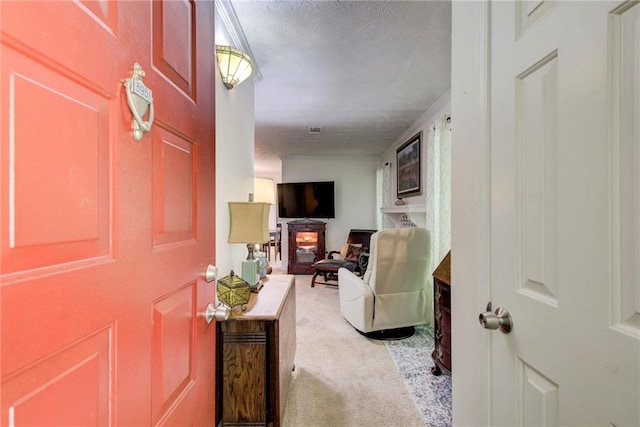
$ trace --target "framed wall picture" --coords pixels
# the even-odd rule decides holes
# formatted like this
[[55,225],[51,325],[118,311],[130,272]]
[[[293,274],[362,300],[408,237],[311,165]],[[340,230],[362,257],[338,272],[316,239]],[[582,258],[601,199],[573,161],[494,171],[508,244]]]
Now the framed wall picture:
[[398,148],[396,153],[397,177],[397,198],[420,195],[422,194],[422,182],[421,178],[422,174],[421,155],[422,132],[419,132]]

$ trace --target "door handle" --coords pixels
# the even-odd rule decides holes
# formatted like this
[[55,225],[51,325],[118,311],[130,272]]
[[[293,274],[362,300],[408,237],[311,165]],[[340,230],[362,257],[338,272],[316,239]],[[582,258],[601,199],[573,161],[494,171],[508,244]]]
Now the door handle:
[[509,311],[502,307],[498,307],[495,311],[495,313],[491,311],[492,309],[492,305],[490,301],[487,306],[487,311],[480,314],[479,317],[479,322],[483,328],[491,330],[500,329],[503,333],[507,334],[511,332],[513,324]]
[[207,283],[209,283],[216,280],[217,279],[218,269],[216,266],[209,264],[206,269],[205,272],[204,276]]
[[[211,324],[214,319],[217,321],[226,321],[229,317],[231,312],[231,308],[223,304],[218,304],[217,306],[213,303],[209,303],[206,308],[204,315],[207,323]],[[209,283],[217,279],[218,272],[218,268],[210,263],[206,269],[204,275],[205,281]]]
[[226,321],[229,317],[232,309],[228,307],[223,304],[214,305],[214,303],[209,303],[206,308],[205,313],[205,319],[208,324],[211,324],[214,319],[217,321]]
[[[217,321],[225,321],[230,317],[231,309],[223,304],[214,305],[214,303],[209,303],[204,313],[206,322],[210,325],[214,319]],[[218,272],[218,268],[210,263],[206,269],[204,275],[205,281],[209,283],[217,279]]]

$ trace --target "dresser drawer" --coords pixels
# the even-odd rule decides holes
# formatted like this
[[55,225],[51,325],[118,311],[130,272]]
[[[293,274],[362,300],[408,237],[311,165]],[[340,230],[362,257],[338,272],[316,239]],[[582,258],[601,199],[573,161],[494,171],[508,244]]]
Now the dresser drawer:
[[451,335],[449,330],[443,329],[441,329],[436,331],[435,336],[435,344],[445,347],[449,350],[451,349]]
[[449,350],[441,346],[436,346],[431,356],[445,368],[451,372],[451,354]]
[[451,315],[449,310],[442,307],[435,307],[435,320],[440,328],[451,330]]
[[451,372],[451,355],[452,353],[451,342],[451,268],[450,263],[451,253],[449,250],[436,269],[433,273],[433,303],[434,349],[431,355],[435,365],[430,371],[435,375],[439,375],[444,371]]
[[434,279],[435,289],[434,294],[434,298],[435,304],[440,305],[446,307],[450,307],[451,302],[450,297],[450,287],[436,279]]

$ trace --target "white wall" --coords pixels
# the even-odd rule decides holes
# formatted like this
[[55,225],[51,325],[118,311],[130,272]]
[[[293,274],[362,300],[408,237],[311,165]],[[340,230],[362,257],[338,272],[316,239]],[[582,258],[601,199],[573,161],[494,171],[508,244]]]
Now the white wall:
[[391,163],[391,188],[394,192],[392,200],[396,199],[395,194],[396,188],[396,150],[413,136],[421,131],[423,132],[422,149],[422,155],[423,175],[422,180],[423,190],[423,194],[419,196],[409,197],[403,198],[408,204],[416,204],[421,205],[427,203],[426,188],[426,182],[428,178],[428,170],[426,174],[424,165],[428,165],[429,161],[427,157],[433,152],[433,147],[427,147],[427,131],[429,126],[433,124],[435,120],[445,115],[450,117],[451,109],[451,100],[450,91],[447,91],[411,126],[393,143],[380,159],[380,164]]
[[[282,182],[281,177],[281,171],[279,168],[277,171],[266,169],[260,169],[256,163],[254,171],[256,178],[269,178],[273,179],[275,185],[278,183]],[[269,214],[269,230],[276,230],[277,218],[277,203],[271,206]],[[274,187],[274,193],[276,190]]]
[[219,269],[220,277],[228,275],[231,269],[237,272],[241,270],[241,261],[246,258],[247,250],[245,245],[227,243],[230,223],[229,211],[227,203],[231,201],[247,201],[249,192],[253,192],[254,184],[254,83],[252,79],[248,79],[231,90],[227,90],[223,84],[220,75],[216,72],[216,233],[215,242],[216,264]]
[[[327,220],[326,250],[339,250],[341,245],[345,242],[350,229],[376,229],[375,214],[375,179],[376,169],[379,161],[377,157],[325,156],[285,156],[282,160],[282,182],[335,181],[335,198],[336,218]],[[286,269],[288,248],[287,241],[287,220],[283,220],[282,266]]]
[[[248,201],[248,195],[254,191],[254,170],[255,158],[254,151],[255,139],[254,90],[255,86],[254,75],[229,91],[223,84],[219,71],[216,69],[215,78],[216,86],[216,194],[215,261],[220,277],[227,276],[232,269],[236,272],[241,271],[241,263],[247,254],[246,244],[227,244],[230,225],[230,219],[228,201]],[[229,0],[216,1],[215,24],[215,37],[216,45],[230,45],[242,49],[243,40],[237,36],[242,33]]]

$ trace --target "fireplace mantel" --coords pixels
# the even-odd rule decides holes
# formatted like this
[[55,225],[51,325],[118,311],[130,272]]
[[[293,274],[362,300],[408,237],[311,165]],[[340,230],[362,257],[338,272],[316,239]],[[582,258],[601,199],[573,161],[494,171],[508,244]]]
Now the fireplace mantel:
[[402,218],[406,215],[413,223],[422,228],[426,228],[426,205],[413,205],[406,205],[386,207],[381,207],[381,212],[389,217],[393,222],[396,228],[402,227]]

